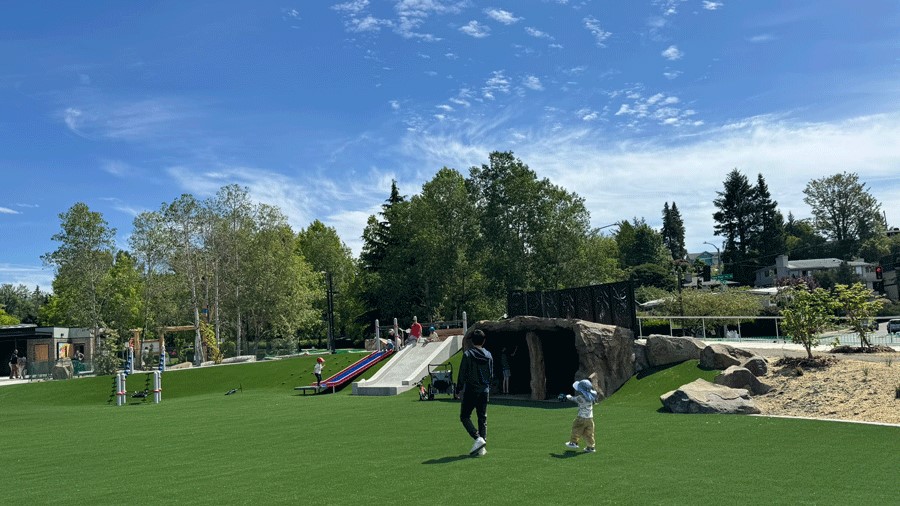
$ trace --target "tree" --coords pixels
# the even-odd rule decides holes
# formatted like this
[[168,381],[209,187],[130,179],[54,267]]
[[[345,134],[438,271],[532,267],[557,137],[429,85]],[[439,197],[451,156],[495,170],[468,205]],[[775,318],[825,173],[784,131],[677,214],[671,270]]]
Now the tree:
[[875,298],[873,292],[860,282],[851,285],[841,284],[836,285],[834,291],[836,306],[844,315],[849,326],[859,335],[862,346],[870,349],[871,343],[868,338],[870,331],[868,325],[878,313],[884,304],[883,300]]
[[795,218],[793,214],[789,212],[784,226],[785,240],[785,249],[790,258],[795,259],[801,259],[820,258],[825,256],[828,249],[825,238],[817,234],[815,230],[808,220],[799,220]]
[[813,273],[813,277],[816,281],[818,285],[827,290],[831,290],[840,284],[851,285],[860,281],[860,277],[847,262],[841,262],[837,269],[820,271]]
[[663,243],[670,252],[673,259],[682,259],[686,257],[687,253],[685,246],[685,230],[682,218],[675,202],[673,202],[670,209],[668,202],[665,202],[663,210],[663,224],[661,232]]
[[52,240],[59,243],[57,249],[42,256],[45,263],[54,267],[57,272],[53,283],[58,313],[68,325],[92,328],[95,339],[99,337],[99,330],[103,325],[103,305],[106,301],[101,295],[101,283],[113,264],[113,260],[115,229],[110,227],[101,214],[90,210],[86,204],[78,202],[67,211],[59,215],[61,222],[61,230],[52,236]]
[[614,236],[619,250],[621,266],[627,268],[647,264],[657,264],[664,270],[668,270],[671,259],[670,251],[663,245],[663,236],[647,224],[644,219],[633,218],[633,222],[623,221],[619,223],[618,229]]
[[717,318],[705,319],[705,323],[700,319],[693,319],[680,320],[682,327],[692,335],[702,335],[705,326],[707,334],[717,328],[753,320],[753,317],[758,316],[761,309],[761,303],[758,297],[740,289],[730,289],[722,292],[703,290],[684,290],[679,297],[674,295],[667,297],[661,309],[664,314],[679,314],[683,311],[683,316],[702,316],[706,317],[721,316],[744,316],[748,318],[737,320],[733,319]]
[[17,318],[9,314],[0,306],[0,326],[5,325],[18,325],[21,321]]
[[753,189],[753,210],[755,214],[751,230],[751,249],[755,257],[756,267],[762,267],[774,264],[776,257],[786,252],[784,221],[782,214],[777,210],[777,202],[772,199],[767,185],[762,174],[758,174],[757,183]]
[[559,289],[572,282],[567,273],[578,262],[579,250],[589,232],[589,216],[582,198],[550,183],[548,179],[538,179],[536,173],[510,152],[494,152],[489,155],[489,163],[471,169],[467,187],[478,214],[481,233],[475,246],[484,259],[484,271],[488,281],[489,295],[498,301],[504,301],[509,290]]
[[733,274],[736,281],[743,284],[747,284],[752,281],[756,265],[751,260],[752,235],[756,216],[754,208],[755,191],[744,174],[740,173],[737,169],[733,169],[726,177],[723,191],[717,193],[718,197],[714,201],[714,205],[719,209],[713,216],[716,223],[714,227],[714,234],[725,237],[725,243],[722,254],[725,271]]
[[833,312],[835,308],[835,303],[830,293],[822,288],[816,288],[810,291],[804,286],[798,286],[791,289],[789,306],[782,311],[783,320],[782,327],[794,343],[802,345],[806,351],[809,359],[813,359],[812,348],[819,344],[821,334],[834,322]]
[[[331,273],[335,294],[334,299],[335,327],[344,335],[351,335],[362,338],[362,329],[354,322],[362,311],[358,303],[353,300],[351,289],[352,278],[357,274],[357,266],[350,250],[342,241],[333,227],[329,227],[315,219],[307,228],[300,231],[297,236],[298,251],[310,265],[314,273]],[[316,306],[324,315],[327,311],[325,297],[316,297]]]
[[804,190],[804,202],[811,207],[815,229],[838,244],[845,259],[857,253],[858,248],[867,240],[884,232],[884,224],[880,213],[881,205],[869,192],[865,183],[860,183],[858,174],[845,172],[810,181]]
[[47,301],[49,294],[43,292],[36,286],[33,290],[29,290],[27,286],[23,285],[2,284],[0,287],[0,308],[5,309],[8,314],[27,324],[39,324],[39,310]]
[[673,290],[677,289],[677,278],[669,269],[656,263],[646,263],[634,267],[630,269],[630,277],[636,287],[647,286],[651,286],[667,290]]

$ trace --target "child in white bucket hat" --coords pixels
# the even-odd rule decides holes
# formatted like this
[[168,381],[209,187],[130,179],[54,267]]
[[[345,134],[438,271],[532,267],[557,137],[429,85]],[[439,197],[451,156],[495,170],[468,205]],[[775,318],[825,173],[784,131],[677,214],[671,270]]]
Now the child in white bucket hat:
[[571,449],[579,449],[579,439],[584,438],[586,445],[584,451],[590,453],[595,452],[595,445],[593,413],[593,405],[597,399],[597,393],[593,388],[591,381],[587,379],[574,382],[573,387],[577,396],[567,395],[566,399],[578,404],[578,412],[572,426],[571,439],[564,445]]

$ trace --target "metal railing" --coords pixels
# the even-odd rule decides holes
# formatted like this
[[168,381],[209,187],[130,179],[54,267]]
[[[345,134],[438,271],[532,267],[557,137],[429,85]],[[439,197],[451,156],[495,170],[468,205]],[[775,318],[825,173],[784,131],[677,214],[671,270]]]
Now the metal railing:
[[[782,316],[686,316],[659,315],[655,316],[637,316],[638,324],[638,337],[646,337],[644,332],[647,321],[666,321],[670,335],[675,335],[677,329],[681,335],[705,339],[713,339],[737,341],[749,340],[764,341],[762,340],[791,341],[790,336],[784,334],[781,326]],[[859,334],[837,324],[832,330],[823,332],[820,339],[823,344],[834,340],[842,345],[860,345]],[[883,319],[879,317],[879,329],[869,334],[868,339],[872,345],[900,345],[900,334],[890,334],[883,330],[887,317]],[[741,326],[760,321],[772,320],[774,324],[774,335],[745,335]],[[838,321],[848,319],[839,316]],[[657,328],[661,325],[652,325]]]

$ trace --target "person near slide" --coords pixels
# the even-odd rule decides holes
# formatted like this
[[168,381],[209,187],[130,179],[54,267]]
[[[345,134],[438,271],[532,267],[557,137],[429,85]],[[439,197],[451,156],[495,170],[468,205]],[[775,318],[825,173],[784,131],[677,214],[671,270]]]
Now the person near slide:
[[[493,359],[491,353],[483,347],[487,338],[482,330],[474,330],[471,339],[472,346],[464,352],[460,365],[457,387],[461,400],[460,419],[464,427],[473,441],[470,455],[486,455],[486,442],[487,406],[489,399],[489,394],[493,373]],[[478,429],[472,424],[471,415],[473,410],[477,412]]]

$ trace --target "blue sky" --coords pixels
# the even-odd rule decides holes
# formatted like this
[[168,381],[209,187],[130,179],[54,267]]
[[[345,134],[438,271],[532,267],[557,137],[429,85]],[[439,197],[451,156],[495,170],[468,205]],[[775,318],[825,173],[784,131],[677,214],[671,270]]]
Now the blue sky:
[[298,231],[316,218],[336,228],[345,242],[358,254],[365,220],[385,200],[392,178],[411,196],[444,165],[462,171],[485,162],[491,150],[512,150],[540,175],[584,197],[595,227],[641,215],[658,227],[664,202],[676,201],[684,217],[689,251],[711,249],[703,241],[722,242],[713,235],[713,201],[728,171],[736,167],[752,179],[762,172],[783,212],[810,216],[801,191],[809,180],[843,171],[857,172],[884,206],[890,226],[900,226],[900,6],[896,1],[649,0],[645,1],[526,0],[485,2],[447,0],[218,2],[24,2],[6,2],[0,26],[0,281],[49,287],[53,273],[41,267],[40,255],[56,248],[50,237],[60,228],[57,215],[82,200],[116,228],[119,245],[126,248],[133,216],[187,192],[203,198],[229,182],[248,186],[255,200],[280,206]]

